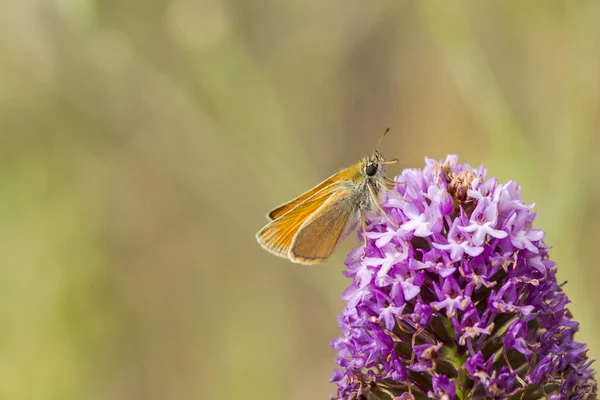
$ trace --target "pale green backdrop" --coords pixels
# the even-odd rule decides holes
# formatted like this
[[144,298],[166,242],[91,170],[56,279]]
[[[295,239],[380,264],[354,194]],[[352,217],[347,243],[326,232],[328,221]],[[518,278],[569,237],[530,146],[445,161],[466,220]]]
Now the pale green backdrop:
[[371,151],[384,127],[393,127],[381,150],[384,155],[402,160],[391,171],[422,166],[424,156],[439,158],[454,152],[473,164],[485,163],[502,182],[513,178],[523,186],[523,195],[541,213],[535,224],[545,230],[576,317],[581,323],[579,339],[589,344],[591,357],[600,357],[598,235],[600,195],[600,1],[502,1],[184,0],[5,0],[0,3],[0,277],[0,399],[261,399],[326,399],[335,388],[327,382],[334,367],[329,341],[339,334],[334,316],[342,311],[341,292],[348,283],[342,275],[344,254],[359,243],[354,236],[345,242],[325,266],[296,266],[262,251],[253,239],[268,210]]

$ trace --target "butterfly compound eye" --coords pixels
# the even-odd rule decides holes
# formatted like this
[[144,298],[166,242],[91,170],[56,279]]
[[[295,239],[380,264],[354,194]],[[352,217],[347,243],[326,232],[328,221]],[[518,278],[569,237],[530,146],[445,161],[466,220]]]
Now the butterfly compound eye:
[[369,176],[374,176],[377,171],[378,168],[377,165],[373,164],[368,164],[365,169],[365,173]]

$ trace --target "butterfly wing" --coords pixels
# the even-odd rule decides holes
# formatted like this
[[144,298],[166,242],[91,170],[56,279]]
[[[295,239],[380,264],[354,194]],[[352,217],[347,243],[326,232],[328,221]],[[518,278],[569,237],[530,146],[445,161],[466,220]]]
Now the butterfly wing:
[[354,199],[354,192],[351,186],[346,186],[335,191],[318,211],[313,213],[299,229],[293,240],[288,256],[292,262],[307,264],[323,263],[330,256],[339,240],[354,228],[359,219],[360,211]]
[[324,189],[333,184],[343,181],[354,179],[359,172],[360,174],[360,168],[357,164],[340,171],[333,175],[316,186],[293,200],[278,207],[270,212],[266,217],[270,220],[276,220],[297,206]]
[[343,182],[337,182],[331,184],[316,192],[275,220],[271,222],[258,232],[256,236],[260,245],[268,251],[276,255],[287,258],[294,238],[301,226],[306,222],[308,218],[323,206],[328,200],[339,188],[343,186]]

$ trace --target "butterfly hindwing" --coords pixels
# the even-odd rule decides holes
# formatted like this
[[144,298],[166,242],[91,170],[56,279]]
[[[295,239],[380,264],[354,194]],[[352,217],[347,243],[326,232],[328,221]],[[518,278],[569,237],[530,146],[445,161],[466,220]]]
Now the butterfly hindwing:
[[340,187],[342,183],[339,182],[331,184],[312,195],[277,219],[271,222],[258,232],[257,239],[261,246],[272,253],[284,257],[288,257],[288,253],[292,245],[293,240],[300,228],[315,212],[321,208]]
[[295,236],[288,254],[289,258],[293,261],[308,264],[320,263],[325,261],[333,251],[337,243],[348,230],[348,225],[354,226],[359,212],[353,201],[352,191],[349,187],[338,188],[321,207],[317,212],[313,213],[299,229]]

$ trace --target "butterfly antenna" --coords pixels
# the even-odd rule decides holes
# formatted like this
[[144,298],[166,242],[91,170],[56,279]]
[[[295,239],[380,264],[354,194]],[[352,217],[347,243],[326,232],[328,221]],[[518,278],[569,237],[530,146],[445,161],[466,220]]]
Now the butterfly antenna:
[[375,148],[375,150],[377,150],[380,144],[386,135],[390,130],[390,127],[387,127],[382,134]]

